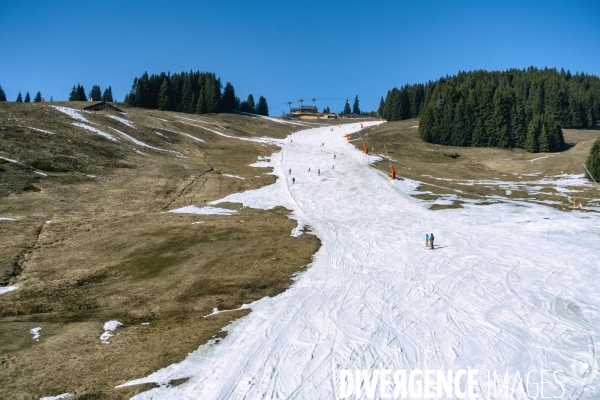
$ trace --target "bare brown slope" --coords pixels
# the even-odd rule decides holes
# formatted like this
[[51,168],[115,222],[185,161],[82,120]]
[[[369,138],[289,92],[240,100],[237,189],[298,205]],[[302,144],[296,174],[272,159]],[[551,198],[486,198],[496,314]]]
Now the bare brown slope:
[[[600,135],[600,130],[563,130],[568,149],[559,153],[528,153],[522,149],[514,149],[455,147],[427,143],[421,140],[418,131],[419,119],[413,119],[395,122],[389,122],[366,129],[360,133],[372,154],[386,155],[384,145],[386,146],[398,176],[413,179],[424,183],[420,189],[433,193],[418,196],[426,200],[433,200],[444,194],[457,194],[461,197],[482,200],[492,195],[535,202],[550,200],[556,202],[551,205],[560,210],[572,210],[572,203],[569,199],[574,196],[584,205],[599,206],[600,191],[594,188],[569,187],[574,191],[567,196],[558,192],[553,185],[538,185],[542,189],[531,192],[512,190],[509,196],[501,186],[485,183],[473,183],[473,181],[497,181],[526,183],[540,180],[545,177],[560,179],[560,174],[585,174],[583,166],[593,143]],[[389,161],[385,159],[375,166],[389,173]],[[358,140],[352,143],[362,150],[362,143]],[[352,139],[359,139],[358,135],[354,134]],[[458,158],[448,157],[458,153]],[[460,206],[460,202],[456,202],[454,206]],[[447,207],[432,207],[438,209]]]
[[[261,187],[275,181],[267,169],[248,167],[260,156],[270,156],[277,147],[222,137],[192,123],[234,136],[268,136],[281,138],[303,127],[252,117],[232,115],[202,116],[126,108],[126,115],[112,112],[83,113],[100,130],[120,138],[117,143],[74,125],[75,120],[45,104],[22,104],[0,103],[0,156],[19,161],[0,164],[0,217],[16,219],[0,222],[0,271],[3,282],[18,285],[19,290],[0,295],[0,398],[31,399],[68,392],[75,393],[77,399],[126,398],[148,387],[113,389],[117,385],[145,375],[179,360],[218,333],[223,326],[247,312],[224,313],[204,318],[214,308],[233,309],[257,299],[278,294],[291,283],[291,275],[308,264],[320,245],[313,235],[289,236],[295,222],[287,218],[288,211],[281,208],[269,211],[241,209],[235,203],[228,206],[240,212],[231,216],[194,216],[161,212],[190,204],[202,205],[231,193]],[[107,345],[99,342],[105,321],[117,320],[123,323]],[[141,147],[120,136],[111,128],[115,128],[151,146],[182,153],[185,159],[172,153]],[[29,329],[42,327],[39,343],[32,340]],[[129,120],[135,128],[111,118],[109,114]],[[88,103],[64,103],[67,107],[81,108]],[[246,180],[228,177],[221,174],[239,175]],[[54,132],[49,135],[31,128]],[[204,140],[199,142],[182,133]]]

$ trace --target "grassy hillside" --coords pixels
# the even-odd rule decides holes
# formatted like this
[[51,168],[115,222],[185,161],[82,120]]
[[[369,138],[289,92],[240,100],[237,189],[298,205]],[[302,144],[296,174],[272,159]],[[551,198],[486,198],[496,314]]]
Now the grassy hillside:
[[[573,176],[585,174],[583,165],[595,140],[600,136],[600,130],[586,130],[564,129],[564,136],[568,149],[559,153],[533,154],[521,149],[512,149],[457,147],[426,143],[420,138],[418,130],[419,119],[411,119],[403,121],[390,122],[363,130],[361,135],[372,154],[386,156],[384,144],[398,176],[423,182],[419,190],[426,193],[415,195],[419,198],[432,201],[432,209],[459,207],[467,199],[479,204],[510,200],[541,203],[566,211],[571,211],[575,196],[577,204],[582,203],[583,211],[592,211],[600,205],[600,192],[591,184],[584,186],[575,183]],[[389,173],[389,160],[385,159],[375,165],[380,169]],[[438,199],[448,199],[445,205],[435,204]],[[361,140],[355,140],[354,144],[362,150]],[[353,135],[353,139],[359,139],[358,135]]]
[[[219,333],[222,327],[248,311],[224,313],[205,318],[215,307],[221,310],[233,309],[257,299],[279,293],[289,285],[291,275],[308,264],[320,243],[313,235],[289,236],[296,223],[287,218],[288,211],[282,208],[266,211],[240,208],[237,204],[227,205],[240,212],[231,216],[171,214],[165,211],[191,204],[200,206],[231,193],[257,188],[275,181],[269,169],[249,167],[260,156],[269,156],[278,149],[274,146],[219,136],[206,128],[236,137],[283,137],[308,125],[283,124],[262,118],[227,114],[204,116],[125,108],[126,114],[109,111],[79,114],[89,121],[77,120],[46,103],[26,104],[0,103],[0,210],[0,252],[0,284],[16,285],[20,289],[0,295],[0,398],[29,399],[69,392],[76,394],[75,399],[126,398],[148,387],[113,389],[117,385],[183,359],[191,351]],[[123,322],[107,345],[100,342],[104,322],[111,320]],[[90,103],[70,102],[56,105],[80,109]],[[41,326],[40,341],[33,341],[30,329]],[[73,123],[82,124],[112,136],[115,140]]]

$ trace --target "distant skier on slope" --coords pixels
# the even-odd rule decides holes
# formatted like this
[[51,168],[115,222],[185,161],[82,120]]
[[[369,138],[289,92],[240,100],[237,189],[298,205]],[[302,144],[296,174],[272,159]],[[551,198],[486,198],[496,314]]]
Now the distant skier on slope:
[[426,247],[429,247],[429,236],[427,233],[425,237]]
[[292,182],[294,185],[295,181],[295,177],[292,178]]
[[430,235],[430,242],[431,248],[433,251],[434,247],[434,236],[432,232]]
[[291,169],[289,169],[289,173],[291,176]]

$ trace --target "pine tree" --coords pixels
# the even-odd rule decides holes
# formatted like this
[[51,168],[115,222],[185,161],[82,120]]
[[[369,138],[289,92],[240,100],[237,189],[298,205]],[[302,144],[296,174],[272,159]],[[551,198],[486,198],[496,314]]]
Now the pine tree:
[[170,80],[167,78],[165,78],[162,83],[159,91],[158,98],[158,109],[161,110],[169,110],[170,108]]
[[196,111],[196,105],[194,102],[194,95],[191,80],[191,78],[188,74],[184,80],[182,95],[182,111],[186,113],[192,113]]
[[92,101],[101,101],[102,99],[102,94],[101,89],[99,85],[94,85],[90,91],[88,97],[92,99]]
[[21,92],[19,92],[17,97],[15,101],[15,102],[20,103],[24,102],[23,101],[22,97]]
[[0,101],[6,102],[7,101],[5,93],[0,85]]
[[600,182],[600,139],[596,140],[591,149],[588,157],[586,161],[586,167],[592,175],[596,182]]
[[260,115],[267,116],[269,115],[269,111],[267,103],[266,98],[261,95],[260,97],[259,95],[259,100],[256,106],[256,114]]
[[234,89],[233,85],[228,81],[223,92],[219,109],[222,112],[232,112],[236,110],[236,98]]
[[382,116],[385,105],[385,103],[383,97],[381,97],[379,106],[378,111],[379,116]]
[[528,127],[526,140],[524,144],[524,149],[529,152],[533,153],[537,153],[539,150],[539,146],[538,142],[541,131],[541,126],[540,119],[539,115],[534,115],[533,120],[529,123]]
[[30,98],[29,92],[27,92],[25,97],[24,100],[25,103],[30,103],[31,99]]
[[256,107],[253,95],[251,94],[249,94],[247,100],[246,100],[249,112],[250,113],[256,113]]
[[550,152],[550,147],[548,135],[545,124],[544,126],[543,124],[541,127],[540,135],[538,139],[538,151],[541,152]]
[[55,101],[53,100],[53,96],[51,96],[50,101],[51,102]]
[[68,101],[76,101],[77,97],[77,89],[75,85],[74,85],[70,93]]
[[40,91],[39,90],[34,98],[33,102],[41,102],[42,100],[42,96]]
[[358,95],[355,96],[357,97],[355,97],[352,109],[352,113],[355,114],[360,114],[359,102]]
[[114,102],[113,94],[112,93],[112,89],[110,85],[107,89],[106,88],[102,97],[102,100],[106,102]]
[[351,111],[349,99],[347,99],[344,106],[342,113],[346,115],[351,114]]

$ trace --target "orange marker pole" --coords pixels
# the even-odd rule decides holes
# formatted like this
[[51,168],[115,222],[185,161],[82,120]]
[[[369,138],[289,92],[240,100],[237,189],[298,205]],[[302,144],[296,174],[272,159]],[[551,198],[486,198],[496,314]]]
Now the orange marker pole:
[[392,179],[396,179],[396,173],[394,168],[391,164],[390,166],[391,170],[391,177]]
[[367,146],[363,143],[364,153],[367,154],[368,154],[368,150]]

